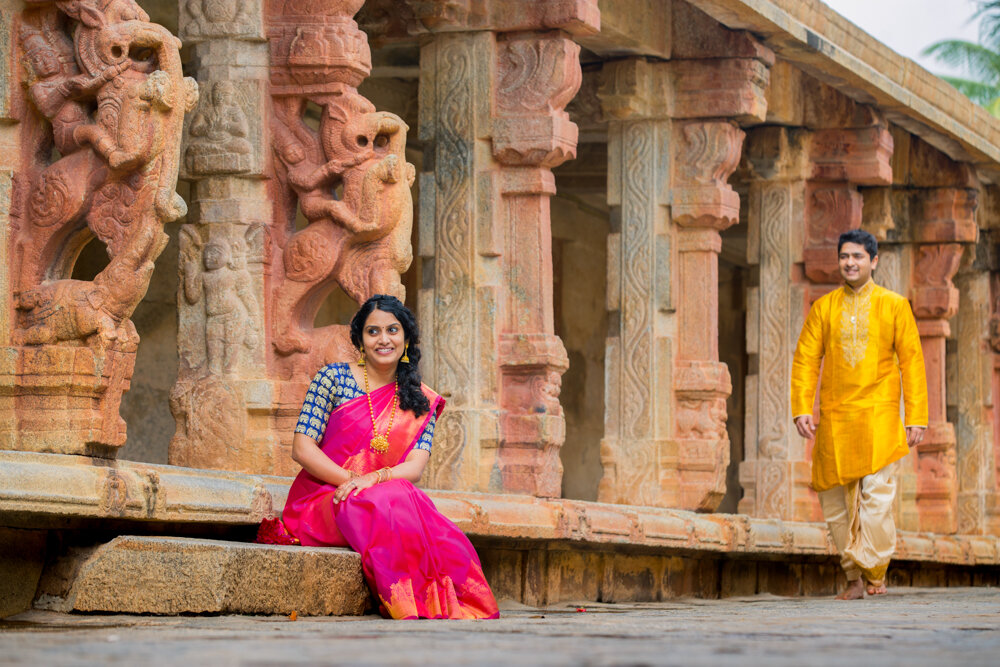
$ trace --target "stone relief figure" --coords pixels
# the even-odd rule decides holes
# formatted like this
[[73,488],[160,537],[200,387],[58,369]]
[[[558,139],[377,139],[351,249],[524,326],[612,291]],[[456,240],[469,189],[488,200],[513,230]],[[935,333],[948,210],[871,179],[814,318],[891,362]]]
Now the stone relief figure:
[[[19,426],[13,436],[14,446],[37,451],[112,456],[125,441],[126,427],[118,412],[122,395],[129,387],[139,340],[130,316],[147,291],[156,260],[168,240],[162,225],[186,214],[186,203],[175,193],[184,116],[197,102],[197,83],[183,76],[179,54],[180,42],[163,27],[153,24],[134,0],[26,0],[16,31],[26,103],[20,110],[22,160],[15,175],[7,253],[11,258],[13,316],[10,335],[17,356],[18,382],[33,390],[14,398],[14,413],[51,415],[40,428]],[[110,262],[91,280],[72,279],[73,269],[83,247],[96,238],[104,244]]]
[[184,27],[188,35],[195,36],[212,36],[235,32],[233,28],[237,25],[241,27],[248,23],[253,3],[236,0],[190,0],[183,5],[192,20]]
[[240,348],[254,349],[257,342],[253,318],[257,312],[257,302],[251,290],[252,282],[250,274],[246,267],[244,244],[235,244],[225,239],[211,240],[203,244],[196,231],[186,228],[182,230],[185,240],[182,252],[183,294],[188,303],[195,304],[202,300],[205,310],[207,372],[214,375],[232,374],[237,370]]
[[[375,111],[371,104],[348,85],[340,85],[330,94],[309,99],[290,97],[275,99],[272,127],[273,145],[279,166],[279,179],[287,183],[309,225],[287,238],[283,255],[286,279],[276,293],[273,344],[277,353],[285,355],[312,350],[312,344],[301,323],[310,319],[305,307],[318,302],[317,295],[335,283],[359,303],[375,292],[403,296],[399,276],[411,263],[410,235],[412,223],[412,202],[410,191],[416,171],[405,159],[406,124],[394,114]],[[307,100],[321,107],[319,132],[312,131],[303,120]]]
[[249,127],[247,117],[239,103],[236,86],[228,81],[215,82],[212,89],[211,102],[204,105],[193,117],[189,130],[190,139],[185,154],[186,166],[189,172],[198,174],[239,173],[250,170],[249,157],[253,149],[247,138]]
[[[126,321],[148,287],[153,262],[166,243],[162,225],[183,215],[187,207],[174,190],[177,174],[177,148],[183,115],[197,100],[197,84],[181,75],[178,40],[160,26],[148,22],[148,16],[131,0],[108,0],[41,2],[36,0],[30,5],[41,8],[57,7],[70,20],[74,41],[56,28],[66,19],[51,11],[38,11],[37,22],[25,21],[19,37],[27,60],[29,97],[38,112],[52,123],[53,142],[62,157],[49,166],[43,165],[28,198],[28,224],[18,241],[24,253],[16,306],[22,316],[14,340],[32,345],[85,339],[134,343],[134,327]],[[62,260],[67,255],[74,256],[91,236],[80,229],[83,224],[106,245],[111,262],[93,281],[51,280],[53,264],[70,271],[73,263]],[[74,60],[85,70],[78,72]]]

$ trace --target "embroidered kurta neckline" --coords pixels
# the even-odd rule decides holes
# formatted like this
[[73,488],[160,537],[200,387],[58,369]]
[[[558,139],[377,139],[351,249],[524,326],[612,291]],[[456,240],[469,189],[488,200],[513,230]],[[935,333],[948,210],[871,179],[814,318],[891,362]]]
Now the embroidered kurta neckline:
[[869,339],[869,317],[871,302],[871,298],[874,288],[874,282],[870,279],[857,291],[845,284],[843,288],[844,296],[841,317],[840,340],[842,352],[845,360],[851,368],[855,368],[864,358],[867,350]]

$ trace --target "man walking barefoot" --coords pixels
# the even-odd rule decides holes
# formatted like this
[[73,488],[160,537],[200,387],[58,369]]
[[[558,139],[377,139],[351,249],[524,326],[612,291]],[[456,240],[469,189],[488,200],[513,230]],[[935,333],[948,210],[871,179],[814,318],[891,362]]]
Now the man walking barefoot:
[[[893,464],[922,440],[928,420],[926,380],[919,335],[908,300],[875,284],[870,278],[878,263],[877,241],[870,233],[854,229],[841,235],[838,242],[839,269],[845,285],[814,302],[800,335],[793,362],[791,389],[792,409],[797,430],[803,438],[814,439],[812,480],[848,580],[848,586],[836,598],[854,599],[886,593],[885,574],[896,545],[892,507],[896,489]],[[812,419],[817,380],[819,384],[820,419]],[[900,416],[900,385],[906,420]]]

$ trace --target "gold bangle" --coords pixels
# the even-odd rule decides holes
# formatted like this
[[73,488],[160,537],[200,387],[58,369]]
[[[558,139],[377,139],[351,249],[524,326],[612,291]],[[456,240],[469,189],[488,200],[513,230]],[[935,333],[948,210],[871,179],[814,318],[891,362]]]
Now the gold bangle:
[[390,467],[386,467],[382,469],[385,471],[385,477],[384,481],[390,481],[392,478],[392,471]]

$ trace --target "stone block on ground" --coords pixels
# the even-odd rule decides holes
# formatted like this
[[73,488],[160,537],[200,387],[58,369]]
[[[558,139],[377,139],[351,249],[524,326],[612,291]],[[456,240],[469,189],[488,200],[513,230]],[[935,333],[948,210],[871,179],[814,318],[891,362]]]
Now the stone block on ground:
[[348,549],[265,545],[187,538],[122,536],[92,549],[71,551],[48,566],[40,584],[36,607],[65,611],[171,614],[194,613],[284,614],[315,615],[361,615],[365,610],[369,593],[363,578],[359,554]]

